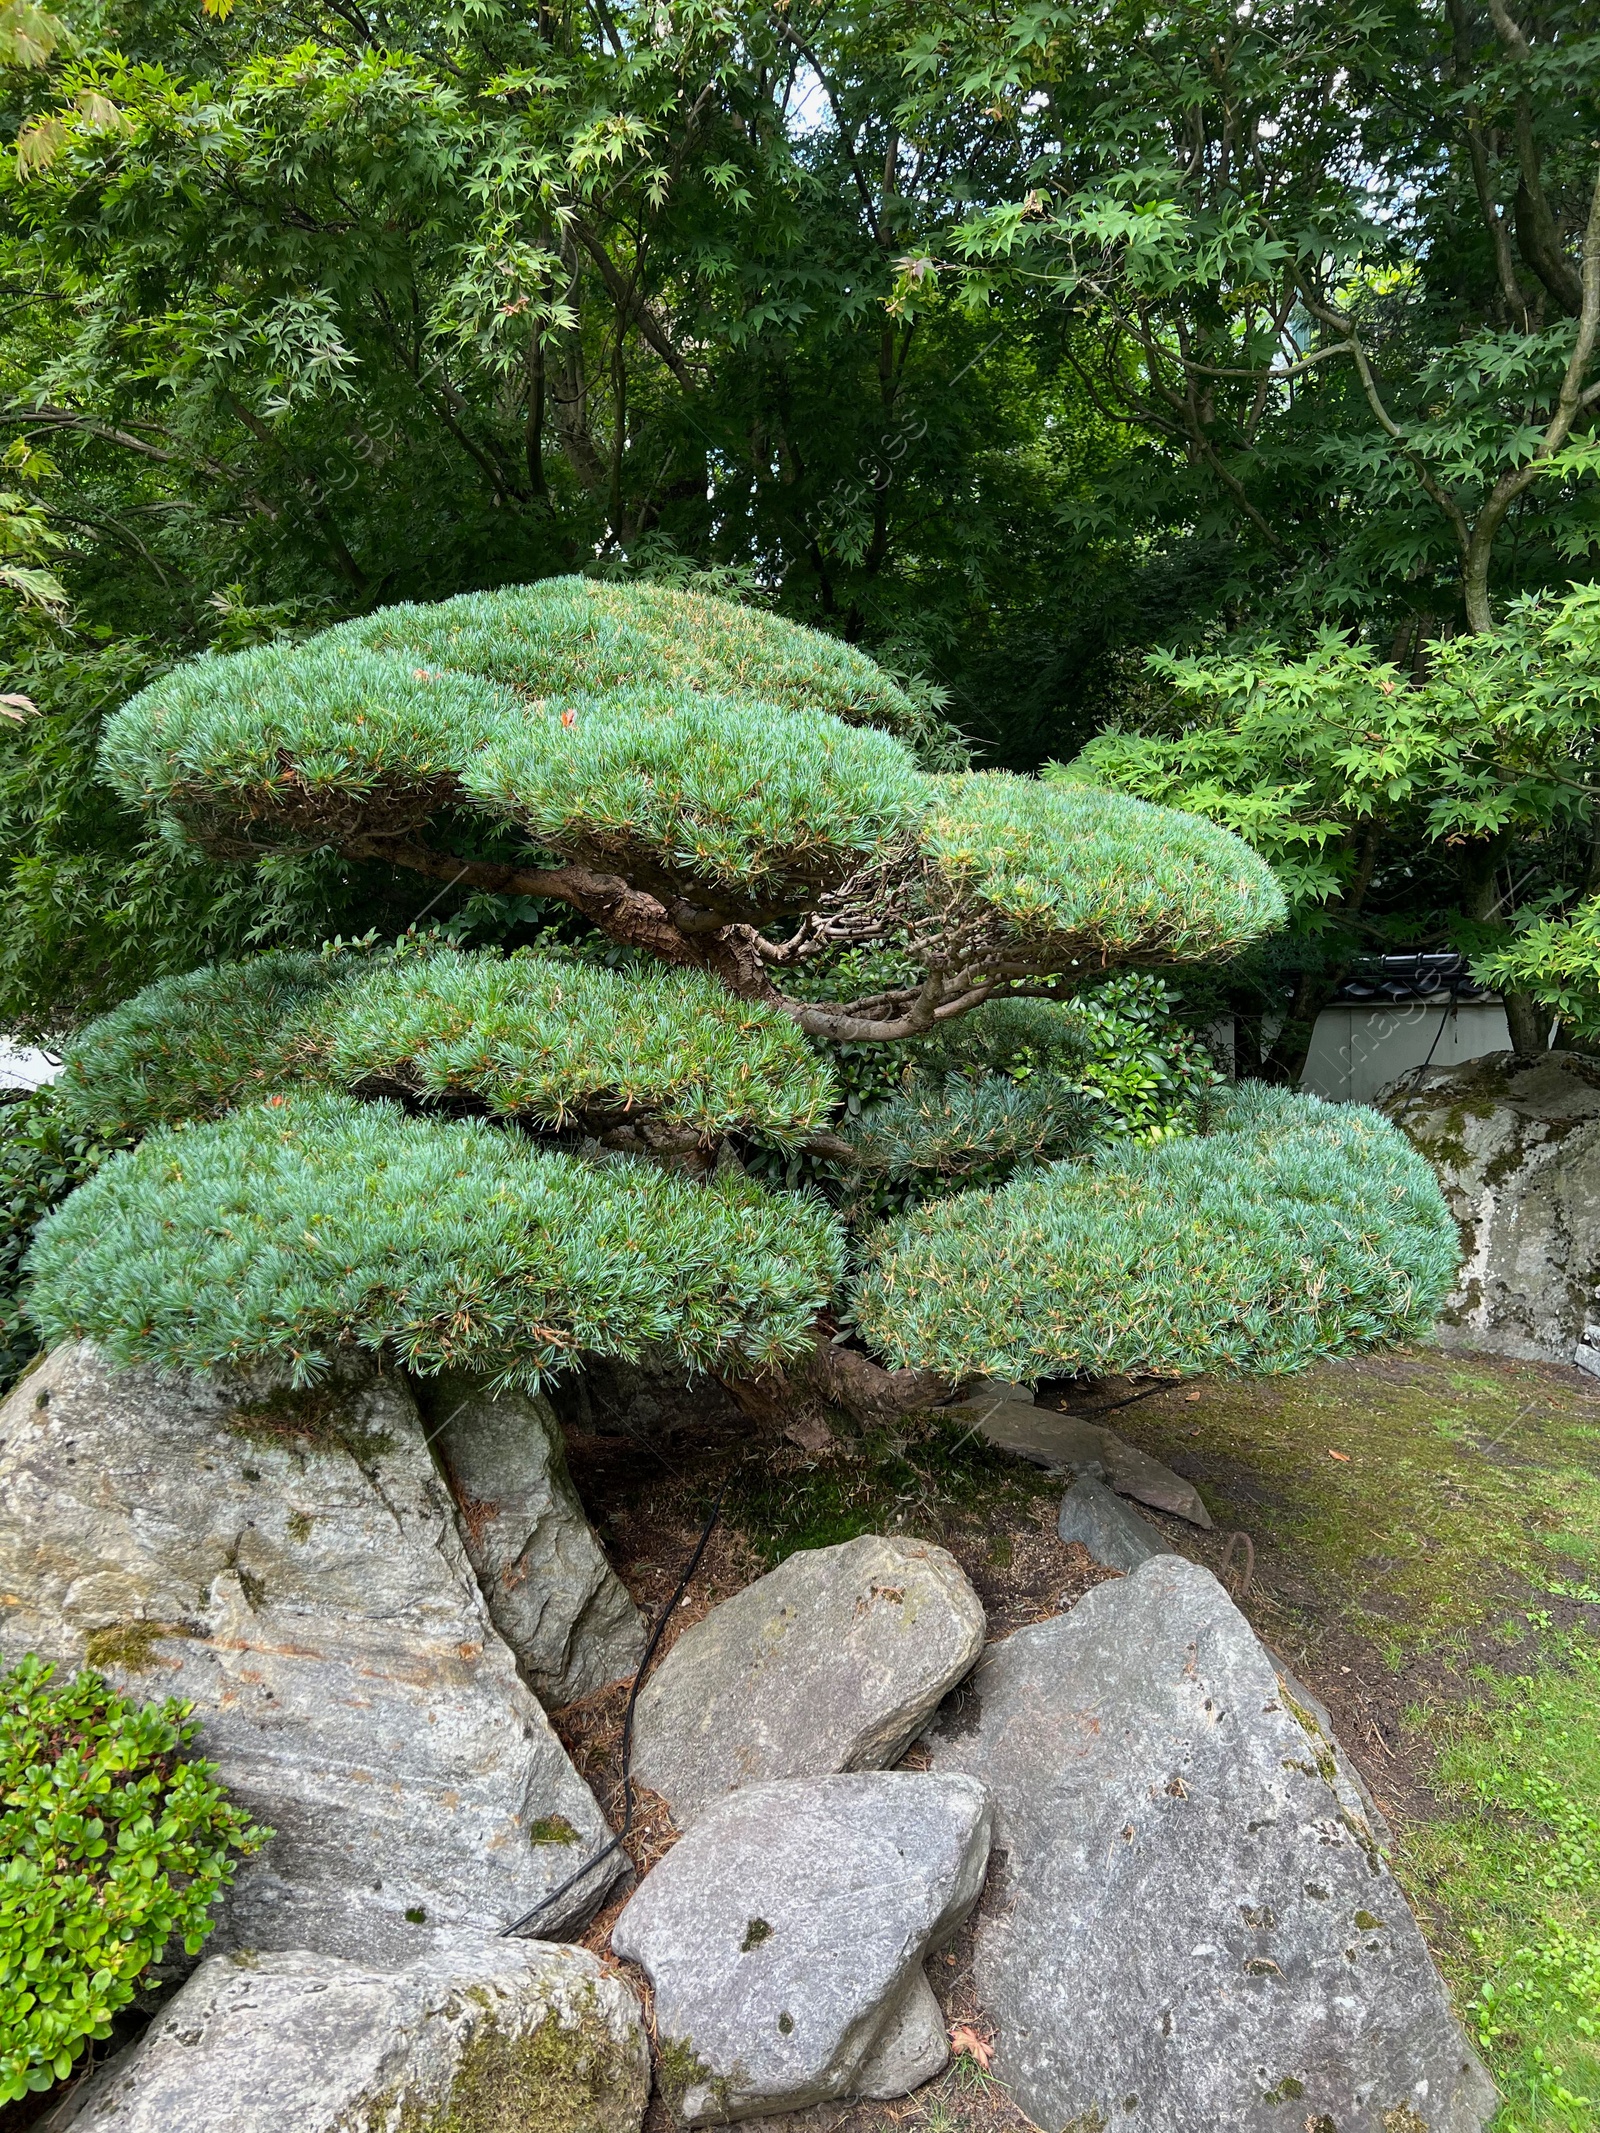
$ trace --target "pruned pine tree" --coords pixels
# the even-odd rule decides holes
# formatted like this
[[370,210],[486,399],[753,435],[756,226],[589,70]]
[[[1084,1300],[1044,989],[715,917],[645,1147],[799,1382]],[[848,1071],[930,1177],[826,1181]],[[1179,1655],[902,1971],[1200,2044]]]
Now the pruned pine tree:
[[[1103,789],[937,767],[950,742],[858,651],[757,612],[690,593],[570,579],[373,614],[306,641],[194,661],[133,698],[108,725],[102,770],[122,797],[219,857],[327,847],[435,882],[548,900],[584,920],[547,952],[467,953],[434,937],[217,967],[158,983],[88,1029],[69,1060],[60,1099],[73,1119],[137,1139],[40,1227],[30,1306],[45,1336],[90,1335],[117,1360],[210,1370],[271,1363],[306,1383],[353,1347],[423,1374],[461,1366],[533,1386],[589,1353],[662,1354],[725,1379],[751,1408],[820,1398],[864,1414],[924,1400],[969,1374],[1280,1367],[1423,1327],[1453,1270],[1454,1236],[1427,1168],[1381,1120],[1281,1092],[1215,1092],[1188,1134],[1131,1138],[1072,1067],[1084,1037],[1074,997],[1106,973],[1227,959],[1282,920],[1274,876],[1241,840],[1204,820]],[[905,1064],[859,1117],[842,1109],[837,1047],[899,1047]]]

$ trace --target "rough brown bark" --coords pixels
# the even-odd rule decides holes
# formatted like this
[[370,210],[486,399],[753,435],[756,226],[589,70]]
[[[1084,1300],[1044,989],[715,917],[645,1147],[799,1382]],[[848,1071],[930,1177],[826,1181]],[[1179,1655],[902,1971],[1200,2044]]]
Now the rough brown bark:
[[842,1413],[861,1423],[881,1422],[949,1398],[955,1383],[931,1372],[886,1370],[861,1352],[833,1344],[831,1324],[819,1319],[814,1348],[789,1369],[746,1378],[725,1373],[720,1380],[745,1413],[762,1424],[790,1431],[825,1428]]

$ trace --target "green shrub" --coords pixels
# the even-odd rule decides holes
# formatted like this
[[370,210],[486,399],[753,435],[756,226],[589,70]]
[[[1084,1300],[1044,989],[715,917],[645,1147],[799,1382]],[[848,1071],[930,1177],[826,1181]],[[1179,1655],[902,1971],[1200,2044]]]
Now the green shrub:
[[340,626],[331,634],[426,665],[437,664],[480,674],[533,698],[591,696],[621,690],[697,691],[759,699],[784,709],[828,712],[852,724],[876,724],[892,731],[915,732],[918,718],[911,698],[867,656],[838,640],[736,602],[666,586],[565,577],[423,605],[396,606]]
[[1048,1375],[1156,1370],[1294,1370],[1313,1359],[1424,1331],[1455,1274],[1459,1242],[1430,1168],[1391,1125],[1371,1112],[1249,1083],[1219,1098],[1214,1132],[1150,1145],[1121,1143],[1093,1167],[1059,1164],[1021,1175],[1003,1189],[933,1202],[869,1240],[854,1315],[864,1337],[894,1364],[1033,1382]]
[[382,1349],[422,1376],[458,1367],[533,1387],[586,1352],[634,1358],[654,1346],[691,1368],[767,1368],[797,1353],[840,1277],[843,1244],[835,1217],[816,1200],[775,1199],[735,1173],[701,1185],[635,1162],[594,1163],[537,1148],[484,1122],[409,1118],[391,1104],[296,1092],[209,1124],[160,1130],[109,1163],[38,1228],[30,1256],[32,1315],[48,1341],[90,1336],[115,1363],[204,1370],[277,1363],[300,1385],[324,1373],[341,1347]]
[[1101,1099],[1121,1129],[1138,1139],[1153,1140],[1203,1127],[1223,1079],[1207,1049],[1178,1018],[1179,1002],[1168,986],[1152,973],[1130,971],[1083,991],[1067,1009],[1083,1053],[1073,1073],[1077,1084]]
[[838,1101],[834,1075],[787,1016],[735,998],[701,972],[653,971],[647,981],[590,963],[519,954],[509,959],[442,951],[384,964],[302,1013],[288,1039],[300,1071],[315,1071],[351,1088],[367,1084],[425,1098],[473,1097],[495,1114],[563,1128],[579,1121],[594,1127],[656,1117],[712,1143],[727,1133],[758,1131],[785,1145],[821,1124]]
[[895,1048],[901,1055],[914,1054],[918,1066],[973,1075],[1002,1075],[1018,1083],[1038,1074],[1056,1077],[1094,1099],[1101,1108],[1101,1132],[1151,1139],[1193,1130],[1205,1120],[1209,1101],[1223,1083],[1209,1052],[1179,1018],[1179,999],[1160,978],[1149,972],[1125,972],[1093,984],[1065,1002],[1021,998],[993,1000],[913,1045]]
[[4,1394],[37,1352],[40,1339],[24,1305],[24,1260],[39,1221],[127,1141],[124,1136],[69,1124],[52,1087],[34,1091],[0,1092],[0,1395]]
[[196,1730],[183,1703],[139,1706],[116,1694],[93,1672],[58,1684],[51,1667],[30,1656],[0,1678],[0,2102],[9,2102],[65,2078],[85,2044],[109,2036],[113,2014],[133,1999],[139,1978],[175,1940],[195,1955],[211,1928],[210,1905],[232,1881],[236,1860],[257,1850],[272,1832],[254,1826],[215,1784],[213,1765],[182,1755]]
[[89,1025],[67,1049],[57,1091],[61,1117],[77,1130],[124,1136],[185,1119],[215,1116],[279,1086],[285,1075],[284,1026],[299,1008],[351,974],[349,959],[329,954],[277,950],[245,962],[208,966],[183,976],[161,979]]

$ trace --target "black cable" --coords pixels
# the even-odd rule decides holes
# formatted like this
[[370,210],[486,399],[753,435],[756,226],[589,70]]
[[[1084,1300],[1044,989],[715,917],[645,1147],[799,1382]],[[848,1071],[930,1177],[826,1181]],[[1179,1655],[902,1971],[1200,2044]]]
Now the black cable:
[[1459,969],[1451,977],[1449,1006],[1441,1015],[1426,1057],[1420,1065],[1407,1071],[1412,1078],[1412,1084],[1393,1123],[1403,1130],[1405,1120],[1421,1089],[1423,1076],[1428,1071],[1448,1019],[1458,1011],[1460,995],[1461,973]]
[[622,1847],[632,1828],[634,1804],[631,1764],[634,1716],[637,1699],[666,1627],[695,1575],[716,1525],[732,1474],[725,1476],[693,1552],[675,1590],[658,1617],[631,1686],[624,1717],[621,1752],[624,1809],[622,1826],[607,1845],[587,1860],[534,1907],[501,1931],[500,1937],[515,1937],[540,1918],[564,1895]]
[[1118,1412],[1125,1408],[1162,1393],[1177,1390],[1186,1380],[1180,1379],[1166,1380],[1104,1407],[1096,1409],[1071,1409],[1055,1410],[1070,1418],[1096,1422],[1103,1416]]

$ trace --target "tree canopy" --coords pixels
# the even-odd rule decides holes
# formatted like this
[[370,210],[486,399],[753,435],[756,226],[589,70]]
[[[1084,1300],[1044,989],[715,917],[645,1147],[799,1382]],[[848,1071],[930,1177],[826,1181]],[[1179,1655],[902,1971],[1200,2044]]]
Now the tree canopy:
[[[693,597],[556,582],[337,627],[303,643],[206,657],[151,684],[111,718],[101,754],[106,777],[176,837],[235,858],[315,845],[570,906],[619,957],[610,968],[569,948],[470,953],[420,938],[273,955],[162,980],[89,1027],[68,1060],[60,1102],[72,1127],[140,1143],[103,1163],[38,1229],[29,1309],[47,1339],[86,1333],[118,1361],[216,1369],[274,1363],[304,1382],[356,1344],[425,1374],[459,1366],[534,1385],[586,1353],[662,1353],[740,1385],[802,1365],[837,1391],[829,1315],[843,1311],[889,1369],[855,1354],[878,1402],[899,1368],[906,1397],[992,1369],[1277,1367],[1423,1324],[1453,1265],[1449,1222],[1421,1159],[1375,1117],[1335,1124],[1313,1100],[1222,1107],[1203,1083],[1191,1126],[1151,1161],[1113,1148],[1101,1093],[1075,1072],[1094,1044],[1075,999],[1111,972],[1225,960],[1281,922],[1284,900],[1268,867],[1238,837],[1198,817],[1105,790],[990,771],[925,770],[903,735],[904,696],[828,638]],[[825,1045],[922,1048],[854,1118]],[[659,635],[659,678],[644,687],[609,636]],[[1020,1250],[1032,1289],[1014,1296],[998,1271]],[[785,1164],[800,1156],[833,1166],[790,1183]]]
[[[591,608],[610,618],[621,596],[579,581],[555,580],[469,601],[416,630],[414,611],[327,631],[304,642],[203,658],[150,685],[108,723],[102,771],[118,792],[224,855],[325,846],[445,881],[566,903],[619,945],[714,974],[742,999],[777,1006],[813,1036],[879,1041],[916,1036],[998,993],[1071,989],[1094,969],[1229,957],[1282,919],[1282,898],[1270,870],[1240,843],[1206,823],[1103,790],[1058,788],[1003,772],[927,773],[898,735],[852,719],[875,709],[900,724],[905,700],[880,681],[877,700],[831,639],[767,619],[749,657],[743,616],[689,594],[632,594],[652,621],[669,612],[703,682],[733,674],[734,652],[718,661],[715,629],[733,635],[743,689],[732,695],[670,676],[649,688],[592,650]],[[881,952],[871,991],[827,1001],[783,992],[787,971],[869,946]],[[506,858],[485,851],[484,820],[493,836],[521,832],[522,850]],[[551,680],[570,643],[570,678]],[[831,689],[852,718],[827,709]]]
[[[0,738],[0,828],[15,918],[0,949],[0,1020],[58,1034],[162,972],[333,932],[398,934],[417,910],[382,864],[325,849],[218,871],[141,832],[91,776],[108,711],[181,654],[235,651],[390,607],[582,573],[710,585],[872,652],[907,700],[925,760],[941,704],[991,765],[1026,772],[1168,705],[1142,654],[1275,644],[1292,665],[1332,627],[1414,684],[1437,644],[1594,573],[1597,274],[1592,26],[1583,7],[1243,5],[1039,7],[633,4],[443,15],[278,0],[199,13],[153,0],[115,0],[70,23],[24,8],[0,69],[16,151],[0,189],[7,323],[0,366],[0,615],[14,695],[42,709]],[[1467,912],[1430,861],[1417,878],[1380,861],[1361,946],[1427,945]],[[532,938],[526,902],[460,881],[437,908],[484,938]],[[1552,881],[1500,874],[1496,922],[1538,918]]]

